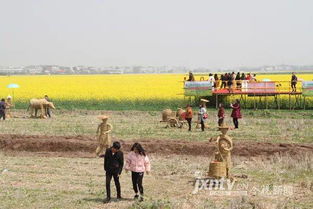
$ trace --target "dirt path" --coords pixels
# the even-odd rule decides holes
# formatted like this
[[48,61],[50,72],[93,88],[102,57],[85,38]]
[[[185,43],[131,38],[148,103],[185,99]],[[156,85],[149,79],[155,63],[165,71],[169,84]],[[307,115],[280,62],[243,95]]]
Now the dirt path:
[[[97,143],[93,137],[87,136],[38,136],[24,135],[0,134],[0,150],[10,155],[22,155],[51,156],[74,157],[95,157],[95,150]],[[215,152],[214,143],[204,142],[193,142],[173,140],[165,140],[144,139],[136,141],[141,143],[148,153],[188,155],[195,155],[210,156]],[[313,154],[313,144],[292,144],[252,142],[246,142],[238,141],[234,143],[234,149],[232,154],[236,156],[244,156],[249,157],[264,156],[264,157],[272,155],[276,153],[296,155],[306,153]],[[135,141],[127,140],[128,141],[119,140],[122,144],[123,150],[127,152]]]

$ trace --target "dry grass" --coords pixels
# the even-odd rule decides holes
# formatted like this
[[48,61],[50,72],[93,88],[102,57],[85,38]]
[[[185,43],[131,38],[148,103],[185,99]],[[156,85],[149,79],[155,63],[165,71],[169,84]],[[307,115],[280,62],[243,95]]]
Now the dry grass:
[[[262,209],[273,208],[313,208],[313,157],[308,155],[290,156],[276,155],[266,159],[258,158],[251,159],[235,156],[233,172],[236,175],[248,175],[247,179],[237,178],[236,185],[248,185],[249,192],[253,187],[260,188],[266,186],[272,188],[276,185],[288,185],[293,187],[293,196],[287,196],[263,195],[259,193],[246,196],[230,196],[218,197],[209,195],[207,191],[202,191],[192,196],[194,171],[205,173],[208,171],[210,159],[206,157],[184,156],[185,155],[151,156],[153,171],[151,176],[145,176],[144,182],[146,201],[139,203],[132,201],[133,193],[131,186],[130,174],[123,173],[121,179],[124,201],[111,203],[105,206],[101,202],[104,196],[104,183],[103,160],[94,158],[56,158],[34,157],[11,157],[0,153],[0,208],[137,208],[237,208],[258,208]],[[161,113],[155,112],[142,112],[132,111],[118,112],[96,111],[82,111],[66,112],[55,111],[56,115],[51,119],[44,120],[23,118],[25,112],[17,112],[18,118],[0,122],[1,133],[35,135],[91,135],[95,133],[99,120],[95,117],[103,112],[111,117],[110,121],[113,125],[113,137],[126,140],[144,138],[198,140],[205,140],[216,135],[216,110],[209,110],[209,119],[210,129],[203,133],[195,129],[190,133],[185,129],[164,129],[165,124],[160,124]],[[303,143],[312,143],[312,113],[308,111],[289,112],[285,111],[243,111],[245,117],[240,122],[240,129],[231,132],[234,140],[282,142]],[[226,118],[227,123],[231,123],[230,118]],[[113,188],[113,197],[115,192]]]
[[[208,191],[202,191],[192,196],[194,175],[195,170],[206,174],[209,164],[209,159],[204,157],[180,156],[151,156],[153,172],[150,176],[146,175],[144,179],[144,185],[146,197],[146,201],[138,204],[132,200],[133,194],[131,183],[130,174],[123,173],[121,178],[123,201],[110,203],[106,205],[101,204],[104,197],[104,180],[103,163],[102,159],[63,158],[15,157],[11,157],[0,154],[0,171],[8,170],[0,174],[0,208],[235,208],[312,208],[313,188],[312,156],[302,156],[295,159],[291,156],[274,156],[268,160],[262,159],[248,160],[244,158],[235,158],[233,173],[237,175],[247,174],[248,179],[237,178],[235,186],[245,184],[248,188],[281,185],[291,185],[293,189],[293,195],[288,197],[262,194],[249,194],[249,196],[227,196],[221,197],[209,195]],[[113,198],[115,195],[115,190],[112,184]]]

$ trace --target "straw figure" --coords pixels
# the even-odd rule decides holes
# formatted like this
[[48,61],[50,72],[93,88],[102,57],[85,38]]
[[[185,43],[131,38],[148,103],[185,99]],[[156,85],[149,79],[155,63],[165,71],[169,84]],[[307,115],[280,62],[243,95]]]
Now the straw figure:
[[6,113],[6,117],[9,118],[13,118],[13,115],[11,111],[11,108],[14,106],[12,101],[12,97],[9,95],[7,98],[5,105],[6,105],[6,110],[5,108]]
[[184,121],[185,119],[184,114],[185,112],[186,111],[181,108],[178,108],[176,112],[176,117],[178,120],[179,121]]
[[[46,118],[47,112],[47,108],[55,109],[55,107],[53,103],[51,102],[49,102],[45,99],[31,99],[29,104],[28,109],[30,109],[31,115],[31,117],[37,117],[37,112],[40,108],[41,111],[40,116],[40,118]],[[35,111],[35,115],[33,115],[34,113],[34,109]]]
[[107,123],[108,117],[109,116],[102,115],[98,117],[98,118],[103,121],[98,126],[96,134],[98,135],[98,140],[99,144],[96,150],[96,153],[99,157],[103,152],[104,150],[112,146],[111,138],[109,133],[111,132],[113,128],[111,124]]
[[173,111],[170,109],[166,109],[162,111],[162,121],[159,122],[166,122],[170,119],[169,118],[173,116]]
[[230,170],[232,166],[231,157],[231,151],[233,148],[233,143],[231,138],[226,134],[230,127],[224,126],[218,128],[222,132],[219,136],[215,138],[211,138],[209,142],[214,141],[216,142],[216,146],[215,159],[214,161],[210,163],[209,176],[214,177],[225,177],[230,178]]
[[165,122],[168,124],[164,127],[166,128],[171,127],[175,127],[178,122],[175,117],[175,113],[170,109],[166,109],[162,111],[162,120],[159,122]]

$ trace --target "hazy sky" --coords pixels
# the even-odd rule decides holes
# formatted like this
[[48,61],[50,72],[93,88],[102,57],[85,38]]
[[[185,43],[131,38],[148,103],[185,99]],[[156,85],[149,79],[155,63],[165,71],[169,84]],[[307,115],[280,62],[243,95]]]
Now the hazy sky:
[[121,65],[164,65],[218,67],[254,66],[268,64],[313,64],[313,0],[175,0],[40,0],[0,0],[0,65],[56,64],[63,65],[91,65],[98,66]]

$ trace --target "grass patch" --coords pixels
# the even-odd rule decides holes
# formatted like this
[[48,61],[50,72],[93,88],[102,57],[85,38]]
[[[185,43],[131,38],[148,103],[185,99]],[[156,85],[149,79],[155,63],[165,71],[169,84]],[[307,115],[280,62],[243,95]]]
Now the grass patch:
[[[103,110],[101,109],[120,111],[132,110],[145,111],[157,111],[168,108],[175,109],[178,107],[184,107],[190,102],[187,97],[184,99],[140,99],[130,100],[126,99],[120,100],[109,99],[101,100],[92,99],[80,100],[69,100],[54,99],[53,102],[58,109],[69,110]],[[28,100],[17,100],[15,103],[15,107],[18,109],[27,109],[29,102]],[[254,109],[253,99],[248,98],[246,103],[242,103],[242,107],[246,109]],[[230,104],[235,99],[241,99],[237,96],[233,96],[219,100],[225,104]],[[280,108],[284,109],[289,111],[289,106],[288,99],[286,98],[281,100]],[[306,104],[306,109],[313,109],[313,99],[307,99]],[[208,107],[215,108],[215,98],[211,97],[208,97],[209,101]],[[268,105],[268,109],[277,109],[276,105],[273,100],[269,100]],[[197,108],[198,104],[199,98],[191,101],[191,104]],[[266,107],[265,103],[260,103],[257,109],[265,109]],[[292,107],[295,105],[295,101],[291,100]],[[265,114],[268,113],[272,110],[268,110],[263,113]],[[303,109],[303,103],[301,107],[302,108],[298,107],[298,109]]]
[[[113,138],[126,140],[131,139],[167,139],[193,141],[206,141],[210,138],[217,135],[217,111],[214,109],[208,109],[209,116],[207,123],[209,127],[204,133],[195,128],[196,124],[195,122],[192,127],[192,132],[187,132],[187,124],[182,129],[176,128],[165,128],[166,124],[158,122],[161,120],[161,112],[155,111],[111,111],[105,110],[101,111],[83,110],[67,111],[69,110],[53,110],[53,118],[44,120],[27,118],[28,114],[23,111],[15,110],[14,115],[18,118],[9,119],[0,123],[1,133],[35,135],[63,135],[67,136],[80,135],[95,135],[97,126],[101,121],[96,117],[101,114],[105,114],[110,116],[109,123],[113,124],[113,130],[112,134]],[[296,111],[290,112],[285,110],[267,111],[260,110],[256,111],[252,110],[243,110],[243,119],[239,120],[239,129],[229,132],[234,140],[271,142],[286,143],[311,143],[313,139],[312,128],[313,119],[311,111]],[[226,116],[225,121],[227,125],[232,125],[231,110],[226,108]],[[193,120],[197,121],[196,108]]]

